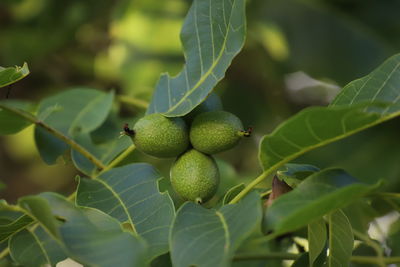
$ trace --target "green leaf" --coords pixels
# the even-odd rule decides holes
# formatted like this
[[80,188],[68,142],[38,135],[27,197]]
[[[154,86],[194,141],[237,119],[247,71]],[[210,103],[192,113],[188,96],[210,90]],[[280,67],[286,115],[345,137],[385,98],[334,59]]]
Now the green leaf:
[[25,77],[29,74],[29,71],[27,63],[24,63],[22,67],[17,66],[15,67],[11,67],[3,68],[5,67],[0,67],[0,88],[9,85],[18,81]]
[[101,175],[96,180],[85,179],[81,179],[77,191],[77,203],[82,206],[92,207],[101,210],[106,213],[122,222],[128,222],[133,229],[133,231],[146,240],[149,246],[149,255],[153,258],[168,251],[168,239],[169,231],[175,212],[173,202],[167,193],[160,193],[158,187],[157,181],[161,178],[160,174],[151,165],[144,163],[136,163],[113,169]]
[[[20,217],[15,219],[15,220],[6,219],[2,219],[0,222],[0,242],[1,242],[7,239],[14,234],[24,229],[28,226],[33,222],[32,218],[26,215],[21,215]],[[0,217],[2,217],[1,214],[0,212]]]
[[261,203],[259,195],[254,192],[237,204],[227,205],[218,210],[206,209],[201,206],[187,201],[178,211],[171,232],[170,240],[171,258],[174,266],[178,267],[182,266],[227,266],[235,251],[243,240],[259,225],[261,217]]
[[[87,134],[99,127],[106,119],[110,111],[114,96],[114,92],[106,93],[92,89],[72,89],[45,99],[40,103],[37,116],[40,120],[61,132],[65,135],[73,139],[78,136]],[[37,144],[39,152],[43,160],[49,164],[54,164],[57,158],[69,147],[62,141],[49,134],[39,127],[35,128],[35,140]]]
[[309,253],[309,266],[312,267],[315,261],[323,250],[325,246],[327,239],[327,233],[326,224],[325,222],[322,218],[310,223],[308,226],[308,231]]
[[[108,165],[116,156],[122,152],[132,144],[131,139],[127,137],[125,138],[118,138],[116,137],[112,140],[108,142],[99,144],[94,144],[90,136],[86,134],[76,137],[74,139],[93,155],[101,161],[104,165]],[[71,153],[74,164],[79,170],[86,174],[90,176],[96,171],[98,170],[98,167],[94,165],[91,161],[77,151],[73,150]]]
[[47,200],[41,197],[37,196],[25,196],[27,197],[20,198],[18,202],[19,206],[23,208],[29,216],[30,216],[40,223],[44,227],[45,227],[54,238],[59,239],[58,223],[52,212]]
[[320,169],[312,165],[306,164],[297,164],[287,163],[276,172],[276,174],[279,178],[281,180],[288,184],[289,186],[293,188],[297,186],[300,182],[312,174],[319,171]]
[[42,266],[46,264],[53,266],[67,257],[64,252],[60,245],[45,231],[41,227],[37,227],[34,231],[24,229],[11,237],[9,243],[10,254],[14,261],[24,266],[31,266],[33,267]]
[[144,266],[145,256],[146,252],[144,244],[141,240],[129,233],[122,230],[120,223],[111,217],[98,210],[90,208],[78,208],[61,196],[53,193],[44,193],[39,195],[46,199],[49,203],[55,216],[62,218],[65,222],[59,227],[59,231],[68,256],[73,259],[85,265],[92,266]]
[[224,196],[222,203],[223,205],[227,205],[237,194],[245,188],[245,185],[242,183],[241,183],[229,189]]
[[[0,108],[0,135],[14,134],[22,130],[32,124],[32,123],[24,119],[12,112],[4,109]],[[32,103],[24,101],[8,100],[0,101],[0,104],[12,107],[29,112],[34,111],[34,106]]]
[[356,201],[355,201],[346,207],[342,209],[345,214],[349,220],[352,226],[352,228],[362,233],[366,233],[368,231],[370,224],[375,218],[379,216],[375,209],[371,206],[369,199],[361,199]]
[[[364,129],[372,126],[391,118],[391,116],[386,116],[375,112],[365,111],[366,105],[359,105],[352,107],[312,107],[303,110],[285,122],[273,131],[270,135],[264,136],[261,142],[259,155],[261,163],[264,169],[274,169],[308,151],[346,137]],[[370,105],[376,108],[377,105]]]
[[246,30],[245,11],[245,1],[241,0],[195,0],[192,5],[185,20],[181,33],[181,40],[183,45],[186,64],[181,72],[175,77],[171,77],[167,74],[163,74],[160,78],[158,83],[152,100],[148,109],[147,113],[161,113],[170,117],[182,116],[188,113],[203,101],[216,85],[224,76],[226,71],[235,55],[240,51],[244,43]]
[[360,79],[354,81],[345,86],[333,101],[330,106],[352,106],[359,103],[370,102],[389,102],[394,104],[381,111],[381,113],[387,115],[400,112],[400,54],[396,54],[388,59],[380,66],[368,75]]
[[313,266],[309,264],[309,253],[304,253],[290,266],[293,267],[304,267]]
[[354,178],[342,170],[338,169],[330,169],[317,172],[306,179],[297,187],[293,190],[277,198],[267,210],[265,215],[263,227],[265,231],[272,230],[277,235],[295,230],[305,226],[315,220],[332,211],[344,207],[353,202],[379,187],[380,183],[373,185],[369,185],[360,183]]
[[313,173],[320,171],[320,169],[319,168],[312,165],[306,164],[299,164],[287,163],[281,168],[277,171],[277,174],[279,178],[283,179],[292,178],[302,180],[304,179]]
[[329,229],[329,244],[328,267],[335,267],[348,266],[351,258],[353,248],[354,238],[350,222],[342,211],[339,210],[328,215]]
[[[352,82],[343,88],[341,92],[332,103],[329,107],[314,107],[305,109],[300,112],[282,124],[271,134],[264,137],[261,142],[259,155],[263,169],[274,169],[308,151],[346,137],[360,131],[400,115],[400,89],[398,85],[400,81],[400,53],[390,58],[366,77]],[[380,107],[380,103],[388,103]]]

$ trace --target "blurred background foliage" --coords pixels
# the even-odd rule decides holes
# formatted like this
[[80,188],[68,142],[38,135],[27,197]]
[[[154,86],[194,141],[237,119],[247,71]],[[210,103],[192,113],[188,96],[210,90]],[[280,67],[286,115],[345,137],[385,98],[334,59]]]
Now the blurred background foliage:
[[[245,125],[253,126],[255,130],[253,137],[245,140],[235,149],[218,155],[223,181],[218,194],[219,198],[231,186],[255,177],[261,170],[257,160],[260,137],[270,132],[281,122],[303,108],[313,105],[326,105],[345,84],[368,73],[400,49],[400,23],[398,19],[400,0],[248,0],[247,4],[248,34],[245,47],[233,62],[224,79],[215,90],[221,96],[225,109],[238,115]],[[181,25],[192,1],[186,0],[122,0],[118,1],[70,0],[1,0],[0,5],[0,66],[21,65],[27,61],[32,72],[28,77],[12,86],[10,98],[22,99],[35,102],[76,86],[96,89],[108,92],[114,89],[119,100],[113,106],[113,116],[101,127],[90,135],[100,143],[116,137],[125,122],[133,123],[145,111],[126,102],[123,95],[149,101],[159,76],[163,72],[178,73],[184,62],[179,36]],[[311,152],[295,161],[321,167],[341,167],[361,180],[372,183],[382,178],[387,179],[386,188],[395,191],[400,191],[400,144],[399,140],[400,120],[395,119],[349,138]],[[1,197],[13,202],[20,196],[43,191],[56,191],[68,194],[76,187],[74,176],[79,173],[65,156],[55,165],[48,166],[41,159],[35,146],[32,126],[15,135],[0,137],[0,179],[7,187],[0,192]],[[146,161],[155,165],[167,178],[172,160],[163,161],[154,159],[135,151],[124,162]],[[7,93],[3,87],[0,92],[3,99]],[[161,183],[168,188],[168,179]]]

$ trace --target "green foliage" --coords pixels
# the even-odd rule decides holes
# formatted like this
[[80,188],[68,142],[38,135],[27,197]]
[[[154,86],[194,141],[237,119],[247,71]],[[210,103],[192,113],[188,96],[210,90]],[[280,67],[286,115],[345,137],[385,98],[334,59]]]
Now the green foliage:
[[224,206],[218,210],[209,210],[190,202],[183,205],[178,211],[171,230],[171,237],[170,241],[172,262],[174,266],[188,266],[192,265],[205,266],[228,266],[234,252],[242,241],[249,235],[251,231],[258,227],[261,217],[261,207],[259,198],[257,194],[253,193],[244,199],[241,203]]
[[168,194],[159,192],[157,182],[161,177],[155,169],[150,165],[142,163],[137,163],[113,169],[101,175],[95,180],[86,179],[84,178],[80,180],[77,192],[77,204],[83,206],[90,207],[98,209],[115,218],[121,223],[127,222],[133,230],[132,231],[146,240],[149,248],[148,253],[150,257],[158,256],[168,251],[168,236],[170,225],[174,216],[175,212],[174,206]]
[[265,214],[265,218],[264,231],[273,230],[275,235],[289,232],[300,228],[330,212],[343,207],[363,196],[376,189],[380,185],[369,185],[360,183],[354,178],[342,170],[334,169],[328,169],[314,174],[307,178],[294,190],[283,195],[274,201],[272,205],[268,208]]
[[[292,1],[250,1],[248,14],[260,13],[251,22],[249,41],[230,74],[225,72],[244,45],[246,31],[245,0],[193,0],[180,33],[185,65],[177,75],[162,74],[156,86],[151,102],[147,103],[151,90],[146,89],[162,67],[174,72],[180,60],[179,43],[158,35],[178,31],[172,26],[187,7],[181,0],[150,1],[120,2],[110,31],[112,38],[109,50],[95,65],[109,75],[100,77],[110,82],[120,78],[125,87],[105,92],[80,86],[44,97],[38,93],[39,103],[10,99],[0,100],[0,135],[16,134],[33,124],[34,141],[41,158],[47,164],[63,163],[71,165],[85,177],[76,177],[77,187],[68,198],[53,192],[24,196],[15,201],[0,200],[0,265],[53,266],[68,257],[85,266],[279,266],[282,260],[294,260],[292,266],[347,266],[351,263],[375,264],[380,267],[400,262],[399,227],[398,220],[392,224],[385,241],[393,253],[388,256],[380,243],[369,237],[368,227],[376,217],[400,210],[398,187],[398,157],[389,141],[398,140],[394,118],[400,116],[400,54],[394,55],[376,67],[392,50],[372,34],[329,12],[347,12],[347,3]],[[314,74],[323,73],[340,83],[353,79],[354,73],[371,72],[347,84],[333,100],[319,98],[326,106],[306,107],[287,119],[291,109],[281,99],[282,92],[274,91],[284,81],[282,75],[294,69],[303,69]],[[272,123],[255,133],[255,139],[260,138],[258,154],[263,172],[255,179],[252,171],[245,173],[240,168],[254,169],[256,150],[252,142],[242,143],[252,154],[242,153],[245,149],[215,159],[210,155],[231,148],[244,135],[248,135],[239,119],[222,110],[221,99],[213,91],[217,86],[223,96],[239,99],[237,103],[228,101],[226,107],[236,106],[247,123],[254,121],[253,112],[260,112],[260,126],[277,119],[278,126],[268,135],[261,135]],[[76,33],[57,31],[43,43],[43,48],[33,47],[37,57],[46,49],[61,49],[54,36],[80,40],[82,47],[96,43],[86,36],[93,31],[85,22],[91,12],[92,2],[71,1],[65,8],[70,30],[84,23],[88,28]],[[327,147],[331,166],[339,158],[348,164],[333,168],[297,157],[350,136],[359,143],[342,151],[344,142]],[[22,24],[30,25],[38,11],[53,5],[45,1],[35,9],[27,4],[5,3],[10,20],[23,14],[30,14]],[[11,85],[24,87],[19,81],[30,73],[26,63],[22,67],[0,68],[0,87]],[[383,123],[387,128],[375,140],[356,133]],[[382,150],[390,155],[372,160],[378,166],[369,180],[363,176],[372,168],[366,158]],[[312,36],[327,29],[349,37],[339,40]],[[272,176],[288,184],[286,192],[280,196],[270,182]],[[176,156],[177,160],[164,162],[133,151],[137,148],[148,154],[158,156]],[[265,87],[265,76],[272,75],[268,93],[261,97],[252,89]],[[353,159],[361,159],[363,170],[356,175],[342,166],[355,166]],[[20,38],[8,27],[12,47],[22,48]],[[333,52],[325,57],[323,51],[331,51],[333,44],[344,45],[335,50],[343,52],[345,59]],[[397,17],[393,3],[384,8],[388,18]],[[281,110],[275,117],[256,109],[257,103],[270,112]],[[166,60],[161,65],[151,61],[158,52]],[[54,67],[38,66],[48,72],[68,72]],[[81,72],[87,67],[85,59],[74,63]],[[310,79],[312,88],[330,83]],[[48,17],[47,36],[54,23],[57,18]],[[169,141],[168,154],[156,146]],[[135,84],[136,94],[126,91],[127,84]],[[394,33],[388,40],[393,45],[400,42]],[[222,135],[217,129],[232,118]],[[259,49],[267,55],[258,66]],[[202,132],[188,138],[189,126],[193,135],[199,126]],[[174,128],[164,127],[166,122],[175,122]],[[155,118],[149,128],[145,125],[149,118]],[[133,131],[122,125],[135,124]],[[374,17],[377,12],[357,16]],[[133,136],[134,143],[120,132]],[[26,39],[34,39],[29,30]],[[20,57],[31,52],[21,50]],[[139,118],[147,107],[147,116]],[[143,132],[148,140],[139,140]],[[161,174],[170,169],[170,177]],[[5,45],[1,34],[0,49]],[[5,157],[4,167],[11,161]],[[51,179],[59,180],[57,172]],[[371,28],[384,29],[379,24]],[[133,28],[132,36],[125,33]],[[69,87],[60,81],[60,87]]]
[[167,116],[181,116],[188,113],[205,100],[214,87],[224,76],[226,71],[235,55],[240,51],[244,43],[246,27],[245,14],[245,1],[241,0],[237,0],[229,1],[225,0],[215,1],[207,1],[195,0],[192,5],[188,13],[181,31],[181,37],[186,59],[186,63],[183,69],[177,76],[172,78],[166,74],[162,75],[157,85],[147,113],[161,113]]
[[329,237],[329,245],[328,266],[331,267],[347,265],[349,261],[352,254],[354,240],[353,235],[352,229],[350,223],[344,213],[340,209],[328,215],[329,231],[328,233]]

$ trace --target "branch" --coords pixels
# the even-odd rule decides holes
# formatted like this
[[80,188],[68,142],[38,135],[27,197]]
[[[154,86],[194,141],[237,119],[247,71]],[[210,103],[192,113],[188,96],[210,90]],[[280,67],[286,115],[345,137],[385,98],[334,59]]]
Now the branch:
[[39,120],[33,115],[25,111],[18,109],[2,104],[0,104],[0,108],[9,111],[42,128],[54,136],[68,144],[73,149],[80,153],[100,169],[106,168],[106,166],[98,159],[83,147],[72,139],[65,135],[61,132],[47,124]]
[[234,204],[238,202],[246,195],[258,184],[268,177],[276,168],[270,168],[262,173],[261,175],[256,178],[249,184],[238,194],[228,203],[230,204]]

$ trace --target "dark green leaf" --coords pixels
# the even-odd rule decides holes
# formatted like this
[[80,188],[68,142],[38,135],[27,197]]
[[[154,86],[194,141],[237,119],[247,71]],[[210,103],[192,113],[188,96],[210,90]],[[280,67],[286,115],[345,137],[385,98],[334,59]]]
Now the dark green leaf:
[[162,113],[167,116],[182,116],[188,113],[203,101],[216,85],[224,76],[226,71],[235,55],[240,51],[244,43],[246,27],[245,14],[245,1],[241,0],[195,0],[192,5],[186,18],[181,33],[181,39],[183,46],[186,59],[186,64],[181,72],[177,76],[172,78],[166,74],[161,75],[147,113]]
[[15,67],[11,67],[3,68],[5,67],[0,67],[0,88],[11,84],[16,82],[21,79],[25,77],[29,74],[29,71],[27,63],[24,63],[22,67],[17,66]]
[[[22,215],[14,220],[8,219],[2,219],[0,222],[0,242],[7,239],[8,238],[12,235],[21,230],[24,229],[33,222],[32,218],[26,215]],[[1,220],[2,215],[0,212],[0,218]]]
[[309,253],[304,253],[290,266],[293,267],[305,267],[312,266],[311,264],[310,266],[309,259]]
[[368,231],[371,221],[375,219],[373,218],[379,217],[377,212],[371,206],[369,202],[369,200],[364,199],[360,199],[351,204],[341,210],[345,213],[351,224],[353,229],[357,230],[362,233],[366,233]]
[[312,174],[319,171],[320,169],[312,165],[306,164],[297,164],[287,163],[276,172],[276,173],[280,180],[284,181],[286,184],[293,188],[297,186],[300,182]]
[[388,240],[387,240],[389,248],[391,249],[391,256],[400,256],[400,220],[398,220],[391,224],[390,229],[388,236]]
[[287,163],[281,168],[277,171],[277,174],[279,178],[283,179],[292,178],[302,180],[307,177],[313,173],[320,171],[320,169],[319,168],[312,165],[306,164],[299,164]]
[[309,253],[309,266],[312,267],[315,261],[323,250],[325,246],[327,239],[327,233],[326,224],[325,222],[322,218],[310,223],[308,226],[308,231]]
[[[110,110],[114,96],[114,92],[106,93],[92,89],[72,89],[45,99],[40,103],[37,116],[40,120],[71,138],[86,134],[94,130],[104,122]],[[35,139],[41,156],[46,163],[50,164],[54,164],[58,156],[64,153],[68,147],[65,143],[49,134],[39,127],[36,127],[35,134]]]
[[354,178],[342,170],[338,169],[329,169],[314,174],[303,181],[300,185],[290,192],[283,195],[274,201],[272,205],[267,210],[263,226],[265,231],[272,230],[278,235],[298,229],[332,211],[345,206],[358,199],[377,188],[381,184],[371,185],[360,183]]
[[60,234],[68,256],[85,265],[94,266],[144,266],[145,249],[144,243],[130,233],[123,231],[120,224],[114,219],[100,211],[90,208],[78,208],[64,198],[56,194],[50,193],[44,193],[39,195],[47,200],[51,206],[53,214],[65,221],[59,228]]
[[261,217],[261,203],[259,195],[253,192],[237,204],[227,205],[218,210],[206,209],[198,205],[191,202],[185,203],[179,210],[176,216],[171,233],[170,246],[173,265],[177,267],[184,266],[227,266],[232,257],[234,252],[245,238],[259,225]]
[[[14,134],[22,130],[28,126],[32,123],[9,111],[0,108],[0,135]],[[28,102],[23,101],[9,100],[4,100],[0,102],[1,104],[29,112],[33,112],[34,108],[33,104]]]
[[[116,137],[112,140],[108,142],[99,144],[94,144],[91,138],[88,134],[83,134],[74,138],[75,140],[97,158],[105,165],[108,165],[116,156],[122,152],[132,144],[131,138],[127,137],[120,138]],[[97,170],[97,166],[96,166],[84,156],[77,151],[73,150],[71,153],[74,164],[79,170],[86,174],[90,176]]]
[[18,203],[27,213],[30,216],[40,223],[44,227],[45,227],[54,238],[59,239],[58,223],[52,212],[47,200],[41,197],[37,196],[27,196],[19,199]]
[[168,252],[168,240],[169,230],[175,213],[173,202],[167,193],[160,193],[158,188],[157,181],[161,179],[160,175],[151,165],[143,163],[137,163],[115,168],[101,175],[95,180],[81,179],[78,187],[77,196],[77,203],[80,205],[96,208],[116,218],[121,222],[128,222],[137,234],[147,241],[149,245],[149,256],[154,257]]
[[329,245],[328,266],[332,267],[349,266],[350,258],[352,254],[354,239],[352,230],[350,222],[342,211],[338,210],[328,215],[329,229]]
[[381,111],[381,113],[387,116],[390,114],[399,113],[400,111],[400,53],[389,58],[380,66],[368,75],[360,79],[354,81],[345,86],[332,103],[331,106],[352,106],[359,103],[370,102],[389,102],[394,104]]

